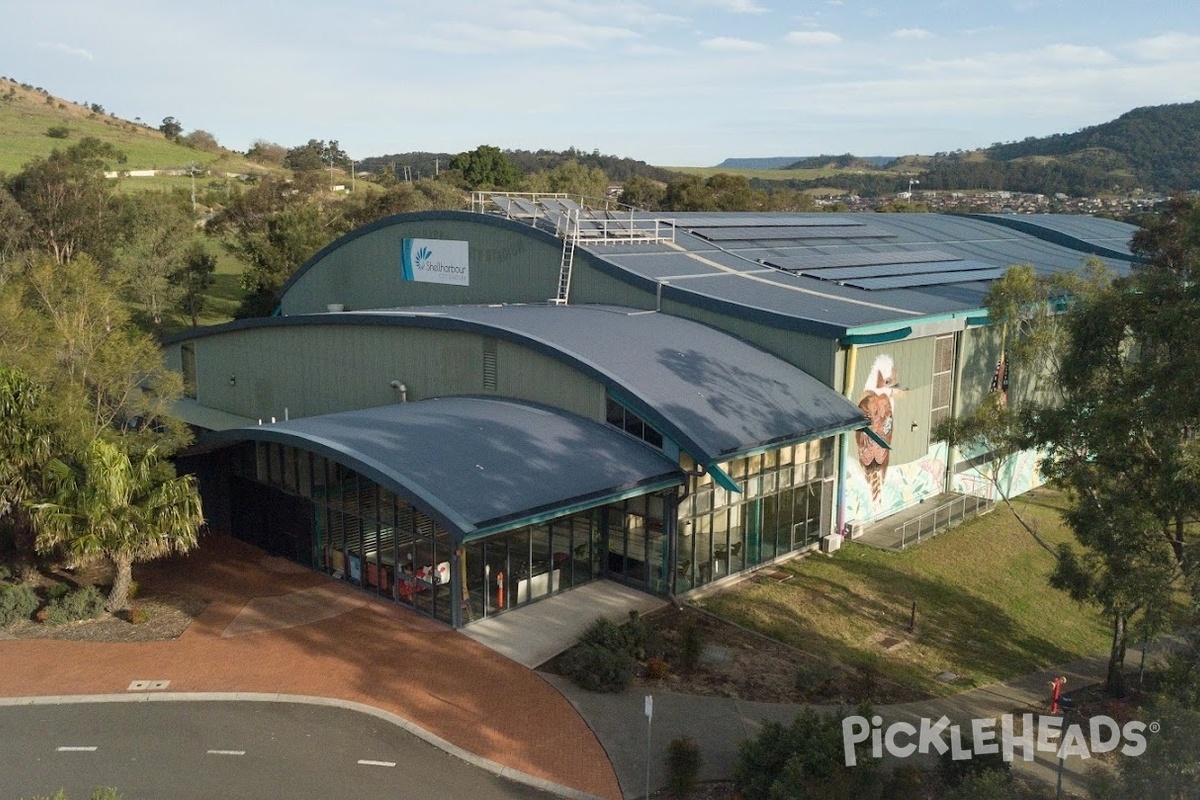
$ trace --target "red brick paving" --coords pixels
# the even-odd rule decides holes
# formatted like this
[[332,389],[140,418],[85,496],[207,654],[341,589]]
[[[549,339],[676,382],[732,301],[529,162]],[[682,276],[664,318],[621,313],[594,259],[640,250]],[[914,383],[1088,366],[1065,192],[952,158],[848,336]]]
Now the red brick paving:
[[[92,643],[55,640],[0,640],[0,697],[121,693],[135,680],[171,680],[168,692],[265,692],[329,697],[362,703],[390,711],[468,751],[514,769],[601,797],[619,800],[622,795],[613,769],[599,742],[570,703],[534,673],[452,630],[389,602],[375,599],[338,616],[292,627],[224,638],[220,635],[249,600],[334,583],[323,575],[267,569],[262,551],[224,536],[208,536],[194,554],[138,568],[135,576],[146,587],[157,591],[196,594],[211,603],[177,641],[136,643]],[[340,591],[357,594],[352,587],[336,585]]]

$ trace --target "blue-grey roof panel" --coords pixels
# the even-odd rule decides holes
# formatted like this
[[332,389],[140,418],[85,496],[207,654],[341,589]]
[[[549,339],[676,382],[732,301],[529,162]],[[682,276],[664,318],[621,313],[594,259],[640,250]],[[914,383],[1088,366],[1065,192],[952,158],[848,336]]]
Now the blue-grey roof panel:
[[457,306],[319,316],[333,321],[340,316],[413,318],[414,324],[430,323],[436,317],[483,328],[532,345],[552,356],[567,359],[634,406],[633,410],[704,464],[778,442],[800,441],[855,427],[863,421],[862,411],[820,381],[786,362],[726,333],[681,317],[616,307],[516,305],[512,306]]
[[288,443],[323,453],[376,480],[424,509],[461,536],[508,521],[524,519],[553,509],[618,496],[642,487],[683,480],[678,466],[662,454],[611,427],[562,411],[505,399],[451,397],[317,416],[224,431],[213,439],[220,441],[263,440]]
[[[919,253],[937,252],[940,256],[923,261],[950,259],[972,262],[971,267],[1002,272],[1013,264],[1031,264],[1042,274],[1078,269],[1090,255],[1100,253],[1118,273],[1128,272],[1130,262],[1117,251],[1103,248],[1128,236],[1133,227],[1103,219],[1057,215],[1041,219],[1039,225],[1055,227],[1054,235],[1038,235],[1001,221],[1026,219],[1020,215],[984,217],[937,214],[873,214],[833,216],[822,214],[752,214],[695,212],[671,214],[676,220],[676,239],[672,245],[646,245],[678,259],[678,269],[669,259],[655,260],[653,270],[642,271],[637,259],[614,248],[586,247],[616,269],[657,282],[667,275],[702,275],[704,271],[685,262],[717,262],[729,269],[740,262],[746,266],[733,277],[714,267],[713,276],[670,281],[673,297],[727,313],[756,318],[826,336],[839,336],[852,327],[893,322],[901,324],[920,317],[973,310],[982,307],[988,284],[977,281],[957,287],[900,285],[870,290],[780,271],[777,276],[760,271],[764,262],[792,268],[809,261],[818,270],[835,264],[898,263],[920,258]],[[797,228],[796,238],[765,241],[707,240],[686,231],[703,226],[716,235],[751,235],[755,226]],[[851,236],[806,240],[799,228],[806,225],[832,230],[846,221],[887,233],[892,239],[864,239]]]

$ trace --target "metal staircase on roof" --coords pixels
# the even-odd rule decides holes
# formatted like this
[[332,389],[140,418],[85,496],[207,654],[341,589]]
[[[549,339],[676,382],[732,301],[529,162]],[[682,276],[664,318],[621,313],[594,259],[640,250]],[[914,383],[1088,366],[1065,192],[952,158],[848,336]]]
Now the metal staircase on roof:
[[575,250],[580,243],[603,245],[638,243],[673,243],[675,239],[675,220],[659,219],[627,207],[617,209],[618,203],[606,200],[591,206],[584,198],[578,202],[567,193],[473,192],[472,197],[472,212],[500,215],[529,224],[564,240],[556,296],[548,301],[561,306],[568,303]]

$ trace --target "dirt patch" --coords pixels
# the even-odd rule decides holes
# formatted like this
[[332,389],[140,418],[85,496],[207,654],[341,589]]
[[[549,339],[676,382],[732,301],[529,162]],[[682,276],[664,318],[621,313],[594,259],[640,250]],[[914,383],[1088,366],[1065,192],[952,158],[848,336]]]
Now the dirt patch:
[[[29,619],[22,620],[0,629],[0,638],[15,639],[49,639],[96,642],[140,642],[178,639],[193,620],[205,610],[209,601],[193,596],[142,590],[131,599],[128,609],[114,614],[106,613],[95,619],[55,625]],[[56,565],[38,570],[26,569],[20,572],[24,582],[35,590],[44,605],[50,591],[56,586],[77,589],[93,586],[106,595],[112,583],[112,567],[105,561],[96,561],[74,567]],[[10,572],[19,573],[14,567]]]
[[145,621],[131,622],[129,611],[117,615],[105,614],[99,618],[60,625],[53,625],[31,621],[21,621],[2,630],[9,638],[24,639],[52,639],[97,642],[139,642],[177,639],[192,621],[207,607],[208,602],[194,597],[162,595],[138,597],[131,607],[141,611]]
[[[659,656],[666,664],[666,677],[652,678],[648,660],[637,665],[630,691],[655,690],[707,696],[736,698],[750,701],[833,704],[855,704],[867,698],[874,704],[905,702],[928,696],[873,674],[803,652],[771,638],[743,628],[687,605],[680,608],[670,605],[645,615],[643,619],[658,635],[647,656]],[[703,646],[698,664],[691,670],[684,668],[682,655],[685,632],[690,625],[699,630]],[[560,675],[565,653],[539,667],[545,671]]]

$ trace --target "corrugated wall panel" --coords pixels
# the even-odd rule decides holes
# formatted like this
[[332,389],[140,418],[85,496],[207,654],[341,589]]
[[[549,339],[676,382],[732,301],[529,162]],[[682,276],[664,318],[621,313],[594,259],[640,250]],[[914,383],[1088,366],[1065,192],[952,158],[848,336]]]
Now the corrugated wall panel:
[[934,360],[934,336],[860,348],[858,355],[850,401],[858,404],[866,394],[866,384],[878,359],[883,356],[891,357],[898,373],[899,385],[907,390],[892,396],[894,425],[890,463],[894,465],[906,463],[926,456],[929,449],[930,422]]
[[[329,303],[342,303],[348,310],[423,305],[517,302],[544,302],[556,293],[562,246],[523,232],[464,220],[425,220],[394,223],[349,240],[316,263],[290,287],[281,303],[284,314],[325,312]],[[401,276],[401,250],[403,238],[443,239],[469,242],[470,287],[402,281]]]
[[[196,340],[198,403],[249,418],[283,418],[285,406],[291,418],[376,406],[399,402],[399,392],[390,385],[393,380],[405,384],[409,401],[454,394],[492,394],[484,391],[484,337],[470,333],[395,327],[329,325],[234,331]],[[499,342],[497,364],[497,394],[545,403],[603,420],[604,388],[558,361],[514,344]]]

